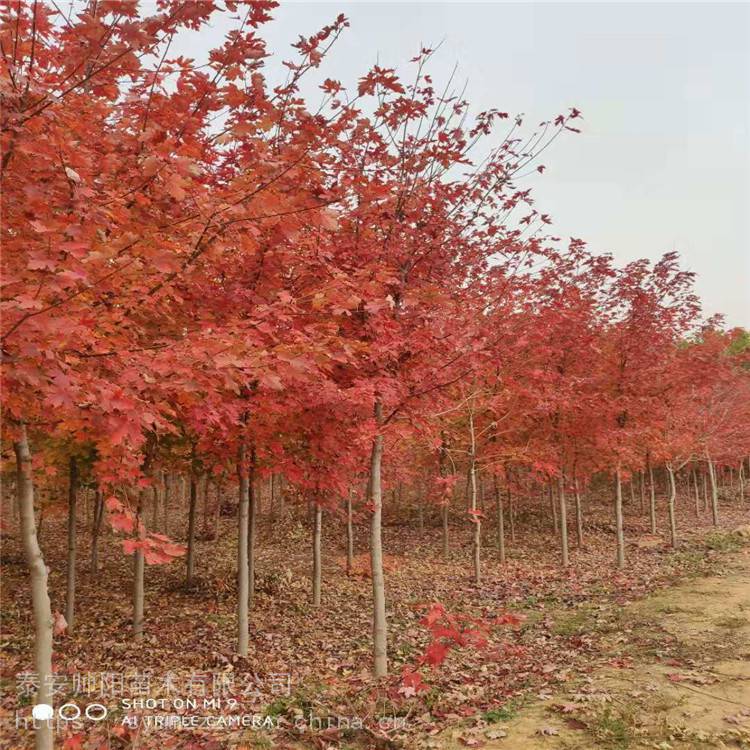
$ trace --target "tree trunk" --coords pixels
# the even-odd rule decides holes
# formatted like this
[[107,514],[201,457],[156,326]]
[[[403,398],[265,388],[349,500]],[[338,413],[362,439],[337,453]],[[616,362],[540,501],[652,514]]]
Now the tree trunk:
[[470,500],[471,520],[474,525],[473,530],[473,564],[474,584],[479,585],[481,581],[481,518],[478,506],[476,464],[476,447],[473,412],[469,416],[470,435],[471,445],[469,474],[470,486]]
[[272,472],[269,477],[269,481],[268,485],[269,501],[268,518],[270,527],[274,526],[276,518],[275,496],[274,487],[274,475]]
[[[505,533],[504,532],[504,515],[503,498],[497,481],[497,477],[493,476],[494,489],[496,502],[497,524],[497,542],[499,561],[502,565],[506,563]],[[510,487],[507,492],[510,494]]]
[[718,526],[718,494],[715,468],[712,460],[707,453],[707,459],[709,471],[709,476],[711,488],[711,502],[712,522],[714,526]]
[[169,503],[173,481],[173,478],[171,474],[164,472],[162,474],[163,496],[163,533],[168,536],[169,532],[168,523],[169,515]]
[[[38,543],[34,510],[34,495],[32,463],[25,425],[21,424],[19,428],[19,436],[14,445],[17,472],[16,479],[17,500],[20,512],[20,528],[26,560],[31,582],[32,607],[34,622],[34,639],[33,646],[35,673],[38,684],[35,704],[53,705],[52,680],[53,621],[47,583],[48,572]],[[38,721],[35,733],[35,750],[51,750],[53,746],[52,722],[48,721]]]
[[561,470],[558,482],[558,489],[560,509],[560,530],[561,552],[561,562],[563,567],[567,567],[569,563],[568,534],[567,523],[567,506],[564,482],[564,476]]
[[312,601],[313,607],[319,607],[321,603],[321,581],[322,577],[321,568],[321,547],[322,525],[322,506],[316,501],[315,508],[315,513],[313,531],[313,582]]
[[746,477],[745,472],[744,461],[740,461],[740,464],[738,472],[739,490],[739,499],[741,503],[744,503],[745,497],[745,481]]
[[[143,548],[139,546],[136,550],[134,556],[133,613],[133,627],[134,639],[138,641],[142,640],[143,634],[144,611],[145,569],[145,560]],[[143,539],[144,535],[144,531],[141,519],[143,507],[143,493],[139,491],[136,524],[136,529],[139,541]]]
[[[254,514],[255,516],[254,523],[257,523],[257,519],[262,516],[262,506],[263,508],[262,499],[262,489],[260,479],[254,479],[254,487],[253,491],[254,499]],[[254,475],[255,477],[255,470]]]
[[676,486],[674,472],[670,464],[667,464],[667,468],[669,479],[668,513],[670,529],[670,543],[673,548],[676,548],[677,544],[677,539],[675,511]]
[[551,510],[553,526],[555,534],[557,534],[559,530],[559,522],[552,481],[550,480],[548,483],[548,494],[549,502]]
[[[384,677],[388,673],[387,650],[387,631],[385,593],[385,583],[383,567],[382,536],[382,508],[381,467],[383,448],[383,436],[379,432],[373,440],[370,467],[370,486],[372,513],[370,549],[373,598],[373,655],[374,661],[373,670],[375,678]],[[382,405],[377,401],[374,410],[376,421],[379,425],[382,419]]]
[[76,511],[78,488],[78,468],[76,458],[71,456],[69,466],[68,526],[67,531],[67,570],[65,618],[67,622],[67,631],[73,634],[75,626],[75,603],[76,569],[77,540],[76,529]]
[[219,531],[221,507],[223,492],[223,475],[217,482],[215,486],[216,492],[216,501],[214,509],[213,528],[213,539],[218,541],[219,535]]
[[186,574],[186,586],[190,587],[193,583],[195,567],[195,533],[198,487],[198,481],[194,472],[191,472],[190,479],[190,498],[188,522],[187,543]]
[[153,478],[152,497],[153,506],[152,507],[152,531],[158,531],[159,505],[159,490],[158,473],[156,473]]
[[254,446],[250,454],[250,462],[248,474],[248,606],[252,609],[254,605],[255,591],[255,563],[256,541],[257,511],[256,464],[256,454]]
[[648,464],[650,497],[649,498],[649,509],[651,533],[653,536],[657,533],[656,510],[655,487],[653,468],[650,463],[650,458]]
[[443,558],[447,561],[449,557],[449,507],[447,497],[442,508],[442,548]]
[[239,486],[238,511],[238,572],[237,576],[238,586],[238,642],[237,651],[240,656],[247,656],[249,645],[249,622],[248,605],[249,583],[248,556],[248,527],[249,505],[248,478],[246,459],[246,449],[243,443],[238,450],[237,469]]
[[577,544],[579,548],[583,548],[583,518],[581,498],[577,478],[574,480],[575,502],[576,518],[576,522]]
[[[42,539],[43,524],[45,516],[45,508],[43,504],[39,512],[39,516],[37,536],[38,543],[41,545]],[[41,490],[40,492],[40,499],[41,497]]]
[[622,500],[622,492],[621,469],[619,461],[616,466],[615,475],[615,508],[616,544],[617,548],[616,561],[617,567],[621,569],[625,567],[625,552],[623,523]]
[[104,504],[103,493],[98,488],[95,495],[94,514],[92,529],[91,556],[91,572],[94,576],[99,570],[98,544],[104,512]]
[[353,568],[354,546],[353,517],[352,519],[352,507],[351,490],[347,497],[347,519],[346,523],[347,545],[347,557],[346,566],[347,574],[350,575]]
[[201,477],[202,496],[203,504],[203,528],[202,532],[203,538],[208,538],[209,507],[210,497],[210,482],[208,473],[204,473]]
[[645,499],[645,474],[642,469],[639,473],[639,488],[640,492],[639,497],[639,510],[641,514],[645,513],[646,506]]
[[694,488],[695,506],[695,513],[697,519],[700,515],[700,498],[698,476],[697,472],[695,468],[693,468],[691,474],[692,472],[693,484]]
[[703,497],[703,510],[706,511],[708,510],[708,501],[707,478],[707,472],[703,471],[701,473],[702,477]]

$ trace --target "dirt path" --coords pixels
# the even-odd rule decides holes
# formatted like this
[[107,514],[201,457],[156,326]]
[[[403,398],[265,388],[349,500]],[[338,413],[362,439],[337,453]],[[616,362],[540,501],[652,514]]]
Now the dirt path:
[[[483,747],[489,750],[623,750],[630,748],[684,749],[739,747],[750,748],[750,549],[726,558],[722,573],[714,577],[691,580],[618,610],[618,625],[602,639],[602,654],[610,666],[596,667],[586,680],[553,695],[543,695],[512,712],[501,721],[460,728],[424,744],[444,750],[466,747]],[[596,611],[583,607],[559,625],[583,632],[600,624]]]

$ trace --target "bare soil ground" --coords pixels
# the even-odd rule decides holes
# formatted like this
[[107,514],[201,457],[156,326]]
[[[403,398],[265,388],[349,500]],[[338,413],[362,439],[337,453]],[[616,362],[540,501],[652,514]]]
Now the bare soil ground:
[[[609,663],[566,688],[538,694],[500,721],[455,728],[424,745],[448,749],[468,746],[532,750],[594,750],[634,748],[673,748],[750,747],[750,551],[746,550],[728,557],[719,575],[685,581],[623,608],[617,615],[621,627],[606,634],[597,647]],[[601,613],[586,604],[557,622],[559,627],[584,631],[602,627]]]

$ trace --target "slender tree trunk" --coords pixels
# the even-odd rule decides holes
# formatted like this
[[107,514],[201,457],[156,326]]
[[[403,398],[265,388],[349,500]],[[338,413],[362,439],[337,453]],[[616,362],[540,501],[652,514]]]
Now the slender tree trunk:
[[[31,583],[32,608],[34,621],[34,636],[33,647],[35,674],[38,684],[35,704],[53,706],[52,676],[53,621],[47,583],[48,572],[38,543],[34,510],[34,495],[32,462],[25,425],[20,424],[18,438],[14,445],[16,460],[16,481],[17,501],[20,512],[21,536]],[[35,750],[51,750],[53,746],[53,734],[51,721],[38,721],[35,733]]]
[[[502,565],[506,563],[505,533],[504,528],[504,507],[502,494],[496,476],[493,476],[494,489],[496,502],[497,524],[497,542],[499,561]],[[508,491],[510,494],[510,487]]]
[[190,481],[190,498],[188,522],[187,543],[186,576],[186,586],[190,587],[193,583],[195,567],[195,532],[197,505],[198,481],[194,472],[191,472]]
[[216,501],[214,509],[213,528],[213,539],[218,541],[219,535],[219,531],[221,508],[223,492],[223,475],[217,482],[215,486],[216,490]]
[[655,484],[652,466],[649,459],[648,463],[649,481],[649,488],[650,492],[649,501],[649,509],[651,533],[653,536],[657,533],[656,510]]
[[511,490],[510,479],[510,474],[508,474],[508,484],[507,489],[509,510],[510,530],[510,540],[513,545],[516,541],[515,522],[515,504],[514,497]]
[[583,548],[583,516],[581,499],[577,477],[574,481],[575,500],[576,522],[577,544],[579,548]]
[[76,577],[77,538],[76,529],[76,510],[78,490],[78,468],[76,458],[71,456],[69,466],[68,526],[67,531],[67,571],[65,616],[68,632],[73,634],[75,626],[75,599]]
[[642,469],[639,473],[639,488],[640,492],[639,497],[639,510],[641,514],[644,514],[646,509],[645,494],[645,473]]
[[564,479],[564,476],[561,470],[558,482],[558,490],[560,509],[560,531],[561,553],[561,562],[563,567],[567,567],[569,563],[568,532],[567,525],[567,506]]
[[[254,496],[254,513],[255,517],[254,522],[257,523],[257,519],[262,516],[262,509],[263,505],[262,500],[262,487],[259,479],[254,479],[255,485],[253,490]],[[254,471],[254,477],[255,475],[255,469]]]
[[203,509],[203,536],[205,539],[208,535],[209,509],[210,495],[210,482],[208,473],[204,473],[201,478]]
[[158,531],[159,507],[159,482],[158,480],[159,474],[155,473],[153,478],[152,497],[152,531]]
[[703,496],[703,510],[704,512],[708,510],[708,501],[707,478],[707,471],[701,471],[702,478]]
[[255,568],[257,515],[258,511],[257,500],[256,475],[256,455],[255,448],[253,445],[250,455],[250,463],[248,475],[248,588],[248,606],[252,609],[254,605],[255,593]]
[[621,569],[625,567],[625,552],[622,505],[622,492],[621,467],[618,460],[615,472],[615,515],[616,537],[617,552],[616,559],[617,567]]
[[316,501],[313,534],[313,580],[312,603],[314,607],[319,607],[321,603],[321,581],[322,577],[321,568],[321,547],[322,525],[322,506]]
[[712,522],[714,526],[718,526],[718,494],[715,468],[711,458],[707,453],[707,459],[711,489],[711,502]]
[[[134,556],[133,614],[133,627],[134,639],[138,641],[142,640],[143,636],[145,588],[145,560],[143,548],[139,546],[136,550]],[[143,508],[143,493],[139,491],[136,524],[136,528],[139,541],[143,539],[144,535],[143,525],[141,519]]]
[[97,488],[95,497],[94,514],[92,529],[91,558],[91,571],[94,575],[98,572],[99,566],[98,544],[104,511],[104,504],[103,493]]
[[698,476],[697,472],[695,468],[693,468],[691,473],[692,473],[694,491],[695,505],[695,513],[697,519],[700,515],[700,498]]
[[676,485],[674,472],[670,464],[667,464],[667,468],[669,479],[668,512],[670,531],[670,543],[673,548],[676,548],[677,544],[677,537],[675,511]]
[[476,460],[476,447],[473,412],[469,416],[471,447],[469,472],[470,486],[470,498],[471,520],[474,524],[473,531],[473,565],[474,581],[477,586],[481,581],[481,517],[479,513],[477,491]]
[[[442,519],[442,552],[444,560],[447,561],[449,557],[449,502],[450,500],[449,493],[445,492],[441,511]],[[445,432],[441,432],[441,445],[439,455],[439,472],[441,479],[446,477],[446,468],[447,442]]]
[[169,516],[169,503],[173,482],[173,478],[171,474],[162,471],[163,501],[163,533],[168,536],[169,532],[169,526],[168,522]]
[[248,528],[249,506],[248,478],[246,452],[246,447],[242,443],[238,451],[237,470],[239,486],[238,509],[238,572],[237,576],[238,586],[238,642],[237,651],[240,656],[247,656],[249,645],[249,620],[248,605],[249,583],[248,554]]
[[347,506],[346,510],[347,514],[346,530],[347,538],[347,557],[346,566],[347,574],[350,575],[353,569],[354,547],[354,535],[353,526],[352,507],[351,490],[347,497]]
[[13,494],[13,498],[12,503],[14,516],[20,527],[21,510],[19,501],[18,496],[18,487],[14,478],[9,484],[11,485],[9,489]]
[[274,474],[270,473],[268,485],[269,501],[268,518],[270,527],[274,526],[276,518],[276,508],[274,486]]
[[449,555],[449,506],[447,497],[442,508],[442,550],[444,559],[448,561]]
[[556,535],[559,531],[559,521],[555,499],[553,485],[551,479],[548,483],[548,494],[549,502],[551,510],[553,526]]
[[739,497],[740,503],[744,503],[744,465],[743,461],[740,461],[738,473],[739,491]]
[[[41,546],[42,538],[43,524],[45,517],[45,508],[43,504],[39,511],[39,515],[37,537],[38,542]],[[40,495],[41,497],[41,490]]]
[[[387,631],[385,593],[385,583],[383,567],[382,536],[382,508],[381,467],[383,448],[383,436],[379,432],[373,440],[370,469],[370,486],[372,511],[370,548],[373,596],[373,639],[374,677],[379,678],[388,674],[387,649]],[[377,401],[374,409],[376,422],[380,424],[382,417],[382,405]]]

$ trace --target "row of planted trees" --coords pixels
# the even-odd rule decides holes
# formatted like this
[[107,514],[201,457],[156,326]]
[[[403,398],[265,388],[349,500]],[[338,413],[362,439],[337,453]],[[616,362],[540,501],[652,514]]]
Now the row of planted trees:
[[[31,579],[40,703],[52,703],[43,678],[51,672],[52,620],[35,514],[34,483],[55,485],[54,466],[68,466],[72,519],[80,469],[95,490],[95,528],[106,518],[134,559],[134,633],[143,632],[143,567],[185,556],[188,582],[194,574],[202,474],[226,488],[216,498],[237,492],[238,653],[248,650],[248,607],[253,595],[258,486],[274,481],[280,496],[300,497],[315,509],[315,602],[320,600],[320,532],[322,509],[346,503],[350,550],[352,501],[366,484],[373,594],[374,675],[387,674],[387,632],[382,540],[383,489],[404,484],[441,509],[447,546],[450,495],[463,480],[474,534],[474,576],[481,581],[482,489],[500,493],[520,482],[553,487],[563,560],[567,564],[567,496],[578,497],[593,477],[612,476],[617,565],[625,565],[622,484],[639,473],[652,497],[655,466],[673,475],[698,461],[708,469],[714,499],[716,466],[739,469],[749,450],[747,340],[741,332],[723,332],[717,321],[698,327],[699,305],[675,255],[620,268],[574,239],[563,248],[519,182],[544,168],[537,157],[581,118],[575,108],[527,131],[521,119],[496,110],[474,114],[450,82],[439,88],[428,73],[432,51],[422,48],[407,79],[376,65],[351,89],[320,74],[327,54],[348,23],[343,16],[297,44],[283,83],[276,85],[260,30],[274,9],[271,0],[224,3],[164,0],[148,18],[136,5],[92,1],[67,14],[44,3],[23,3],[1,10],[3,252],[2,343],[5,458],[15,449],[17,502]],[[201,61],[169,54],[175,39],[205,27],[219,13],[231,14],[236,28]],[[175,473],[186,477],[187,549],[171,540],[157,510],[177,501]],[[304,94],[316,82],[323,102],[310,106]],[[68,582],[69,624],[74,624],[74,575]],[[37,731],[37,748],[50,747],[51,731]],[[68,543],[75,571],[74,523]]]

